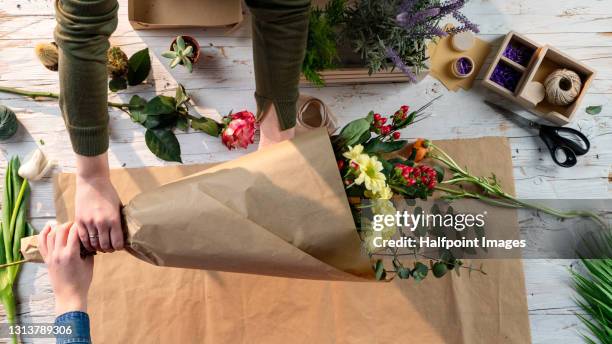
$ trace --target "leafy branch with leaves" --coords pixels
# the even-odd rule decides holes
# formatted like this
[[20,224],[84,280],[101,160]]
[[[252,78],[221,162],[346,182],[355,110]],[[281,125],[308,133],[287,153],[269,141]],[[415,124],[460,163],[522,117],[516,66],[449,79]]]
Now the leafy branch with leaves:
[[[166,161],[182,162],[180,145],[176,136],[174,129],[186,132],[191,129],[203,132],[216,138],[221,135],[240,135],[241,132],[235,134],[232,122],[236,120],[233,114],[228,114],[221,122],[205,117],[196,117],[189,113],[189,102],[190,98],[183,86],[179,83],[174,96],[158,95],[148,100],[136,95],[132,96],[129,103],[108,102],[108,106],[121,110],[130,116],[131,120],[146,128],[145,135],[145,142],[150,151],[159,158]],[[0,92],[25,96],[37,100],[46,98],[59,99],[59,94],[50,92],[29,91],[10,87],[0,86]],[[255,127],[254,117],[251,113],[243,111],[239,114],[248,114],[253,120],[247,123],[250,129],[248,133],[250,141],[240,141],[252,143],[252,138]],[[230,147],[224,142],[229,149],[235,146]],[[232,129],[230,134],[228,128]]]

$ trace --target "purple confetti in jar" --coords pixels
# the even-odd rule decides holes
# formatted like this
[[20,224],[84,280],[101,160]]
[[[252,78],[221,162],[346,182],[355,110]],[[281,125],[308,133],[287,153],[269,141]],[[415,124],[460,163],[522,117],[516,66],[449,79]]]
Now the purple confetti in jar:
[[516,88],[521,77],[522,73],[509,66],[505,62],[500,61],[495,68],[490,78],[490,80],[513,92],[514,92]]
[[514,42],[510,42],[506,47],[502,55],[513,61],[523,66],[527,66],[533,55],[534,49],[528,47],[522,44]]
[[464,57],[463,57],[456,61],[456,66],[458,73],[462,75],[466,75],[470,73],[471,72],[473,68],[472,64],[470,60]]

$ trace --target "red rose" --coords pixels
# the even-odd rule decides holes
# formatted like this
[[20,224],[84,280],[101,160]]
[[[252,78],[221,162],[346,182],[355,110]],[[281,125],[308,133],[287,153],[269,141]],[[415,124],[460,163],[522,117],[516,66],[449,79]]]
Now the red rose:
[[237,113],[231,114],[224,118],[224,123],[227,123],[221,134],[222,143],[227,146],[230,150],[238,147],[245,148],[254,142],[255,126],[255,116],[250,112],[246,111],[242,111]]

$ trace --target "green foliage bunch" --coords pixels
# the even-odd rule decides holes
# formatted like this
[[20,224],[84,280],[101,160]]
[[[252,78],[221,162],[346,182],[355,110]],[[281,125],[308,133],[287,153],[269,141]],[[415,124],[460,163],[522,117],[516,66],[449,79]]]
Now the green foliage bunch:
[[346,0],[332,0],[328,2],[324,8],[313,7],[310,13],[307,46],[304,60],[302,66],[302,71],[306,79],[307,79],[317,86],[323,86],[324,82],[321,78],[319,72],[326,69],[331,69],[336,67],[339,58],[337,49],[338,33],[338,28],[345,19]]

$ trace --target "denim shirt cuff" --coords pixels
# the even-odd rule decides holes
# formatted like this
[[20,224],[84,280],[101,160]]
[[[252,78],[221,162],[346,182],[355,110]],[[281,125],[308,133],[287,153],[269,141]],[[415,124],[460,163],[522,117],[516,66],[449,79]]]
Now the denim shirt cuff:
[[87,344],[91,343],[90,330],[90,323],[88,314],[80,311],[74,311],[65,313],[57,317],[55,321],[55,326],[61,326],[66,327],[65,331],[57,331],[64,334],[57,334],[56,336],[57,344]]

